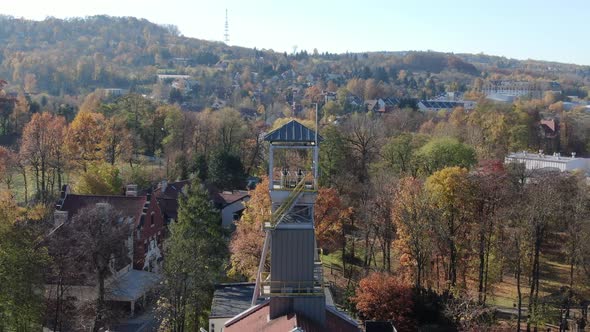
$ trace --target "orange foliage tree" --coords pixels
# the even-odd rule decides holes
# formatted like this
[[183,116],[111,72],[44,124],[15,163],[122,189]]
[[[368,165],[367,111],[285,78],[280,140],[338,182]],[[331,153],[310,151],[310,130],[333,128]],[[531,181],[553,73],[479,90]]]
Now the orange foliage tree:
[[269,220],[271,215],[271,201],[269,191],[269,181],[267,177],[264,177],[254,190],[250,191],[250,200],[245,204],[246,208],[241,218],[238,223],[230,243],[231,261],[231,267],[230,274],[235,276],[242,275],[253,281],[256,277],[257,269],[260,261],[265,234],[263,230],[264,222]]
[[316,239],[320,248],[331,250],[339,248],[343,249],[345,239],[344,234],[346,222],[350,217],[352,213],[352,208],[344,206],[336,189],[332,188],[320,188],[318,194],[314,210],[314,216]]
[[426,277],[428,265],[432,254],[434,244],[432,240],[431,213],[427,196],[423,189],[423,185],[421,181],[412,177],[407,177],[400,180],[392,209],[392,218],[397,230],[397,238],[393,244],[400,253],[400,262],[402,266],[412,270],[411,273],[417,290],[421,288]]
[[363,320],[369,320],[392,321],[398,331],[410,331],[415,329],[415,323],[411,316],[413,307],[413,299],[411,287],[389,274],[375,272],[360,280],[356,293],[357,294],[350,299],[355,303],[360,315]]
[[47,111],[43,113],[37,113],[32,116],[31,120],[25,127],[23,131],[23,136],[20,153],[23,159],[34,171],[37,194],[42,201],[46,201],[54,187],[56,176],[58,179],[58,186],[61,185],[61,173],[63,170],[62,164],[63,160],[63,144],[65,128],[65,119],[60,116],[55,116]]

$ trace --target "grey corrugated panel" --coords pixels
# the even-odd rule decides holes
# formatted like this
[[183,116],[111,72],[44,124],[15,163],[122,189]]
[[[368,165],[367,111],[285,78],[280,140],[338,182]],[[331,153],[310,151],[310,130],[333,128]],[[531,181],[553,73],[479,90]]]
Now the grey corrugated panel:
[[279,297],[272,297],[270,300],[270,319],[273,319],[289,313],[293,312],[293,298]]
[[273,281],[308,281],[313,280],[314,256],[313,248],[314,234],[312,229],[292,230],[294,229],[277,229],[273,231],[271,250],[271,277]]
[[[266,141],[277,142],[314,142],[316,138],[315,137],[315,131],[311,130],[295,120],[291,120],[291,121],[281,127],[274,130],[267,134],[264,138]],[[323,138],[318,134],[318,140],[323,142]]]
[[300,313],[312,320],[322,324],[325,324],[326,314],[325,300],[322,295],[321,297],[312,297],[298,298],[294,299],[293,307],[295,312]]

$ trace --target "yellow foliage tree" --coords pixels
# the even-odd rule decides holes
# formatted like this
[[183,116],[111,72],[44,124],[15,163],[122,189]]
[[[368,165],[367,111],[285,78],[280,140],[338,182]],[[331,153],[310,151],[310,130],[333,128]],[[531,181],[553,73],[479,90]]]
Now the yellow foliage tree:
[[105,119],[102,114],[85,111],[81,111],[77,115],[69,127],[67,135],[66,144],[67,149],[71,156],[72,160],[78,163],[86,173],[89,163],[100,160],[103,156],[101,146],[105,132]]

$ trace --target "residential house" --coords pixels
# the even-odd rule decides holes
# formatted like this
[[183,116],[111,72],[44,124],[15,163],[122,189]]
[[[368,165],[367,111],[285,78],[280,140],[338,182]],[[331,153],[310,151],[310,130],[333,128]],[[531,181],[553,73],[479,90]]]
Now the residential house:
[[[110,205],[123,219],[127,219],[130,223],[132,230],[129,237],[124,243],[127,250],[127,255],[122,255],[111,262],[111,273],[105,282],[106,294],[107,301],[128,303],[131,314],[135,312],[135,304],[139,301],[145,302],[146,295],[157,287],[161,278],[158,274],[134,269],[137,264],[136,257],[141,257],[144,251],[137,247],[136,229],[144,218],[149,205],[149,196],[137,196],[136,186],[128,186],[126,196],[118,195],[109,196],[97,195],[80,195],[70,193],[69,186],[64,184],[54,211],[54,227],[48,236],[55,236],[59,232],[65,231],[64,225],[72,221],[73,217],[88,207],[106,205]],[[86,301],[95,300],[98,286],[93,277],[95,271],[80,271],[76,284],[68,286],[68,297],[74,298],[78,301]],[[55,284],[50,283],[46,285],[46,295],[49,299],[55,296]]]
[[117,97],[125,94],[126,92],[126,90],[119,88],[105,88],[104,90],[103,88],[106,97]]
[[542,119],[539,124],[539,134],[542,146],[545,151],[551,153],[559,150],[559,123],[558,119]]
[[555,153],[551,155],[544,155],[542,150],[537,153],[532,153],[525,151],[521,152],[511,153],[505,157],[505,163],[518,163],[523,164],[526,169],[531,171],[549,169],[556,169],[562,171],[573,171],[578,170],[586,172],[590,171],[590,158],[578,158],[575,153],[572,153],[570,157],[563,156],[559,153]]
[[134,269],[157,272],[162,258],[162,244],[165,234],[165,225],[159,217],[159,207],[150,199],[151,195],[142,195],[138,196],[137,185],[127,185],[125,196],[119,195],[85,195],[71,194],[68,185],[64,185],[59,202],[56,205],[56,209],[54,213],[56,227],[69,220],[82,209],[88,206],[104,203],[111,205],[115,211],[126,217],[131,219],[133,223],[133,247],[131,251],[132,265]]
[[384,101],[381,99],[374,99],[370,100],[365,100],[364,105],[367,112],[379,112],[379,110],[383,108],[385,105]]
[[425,100],[420,100],[417,105],[419,110],[426,111],[435,111],[446,110],[451,111],[457,107],[464,107],[466,103],[457,101],[445,101]]
[[[154,207],[156,224],[158,226],[159,222],[158,218],[161,218],[162,225],[167,225],[178,219],[178,202],[179,196],[183,191],[185,186],[190,184],[190,180],[185,180],[169,183],[164,180],[152,191],[152,201],[156,203],[158,208]],[[249,200],[250,196],[247,191],[220,191],[210,185],[207,189],[214,207],[220,210],[222,226],[226,228],[231,228],[234,222],[240,218],[245,208],[244,203]]]
[[226,101],[218,98],[215,98],[215,99],[211,105],[211,109],[212,108],[216,110],[222,109],[222,108],[226,107],[227,103]]
[[168,81],[168,82],[176,80],[190,80],[190,75],[167,74],[166,74],[159,74],[158,73],[157,78],[159,82],[164,82]]

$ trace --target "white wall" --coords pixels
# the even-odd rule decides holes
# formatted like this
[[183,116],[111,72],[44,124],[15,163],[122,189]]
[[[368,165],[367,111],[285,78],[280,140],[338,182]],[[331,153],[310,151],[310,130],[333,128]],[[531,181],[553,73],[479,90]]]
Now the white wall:
[[[209,322],[209,332],[220,332],[224,330],[224,323],[234,317],[229,317],[227,318],[220,318],[210,319]],[[214,325],[214,330],[213,328]]]
[[233,217],[234,213],[244,209],[245,208],[244,203],[244,202],[248,200],[250,198],[245,198],[245,200],[240,200],[230,204],[225,207],[221,210],[222,222],[222,226],[225,228],[229,228],[233,222],[234,221]]

